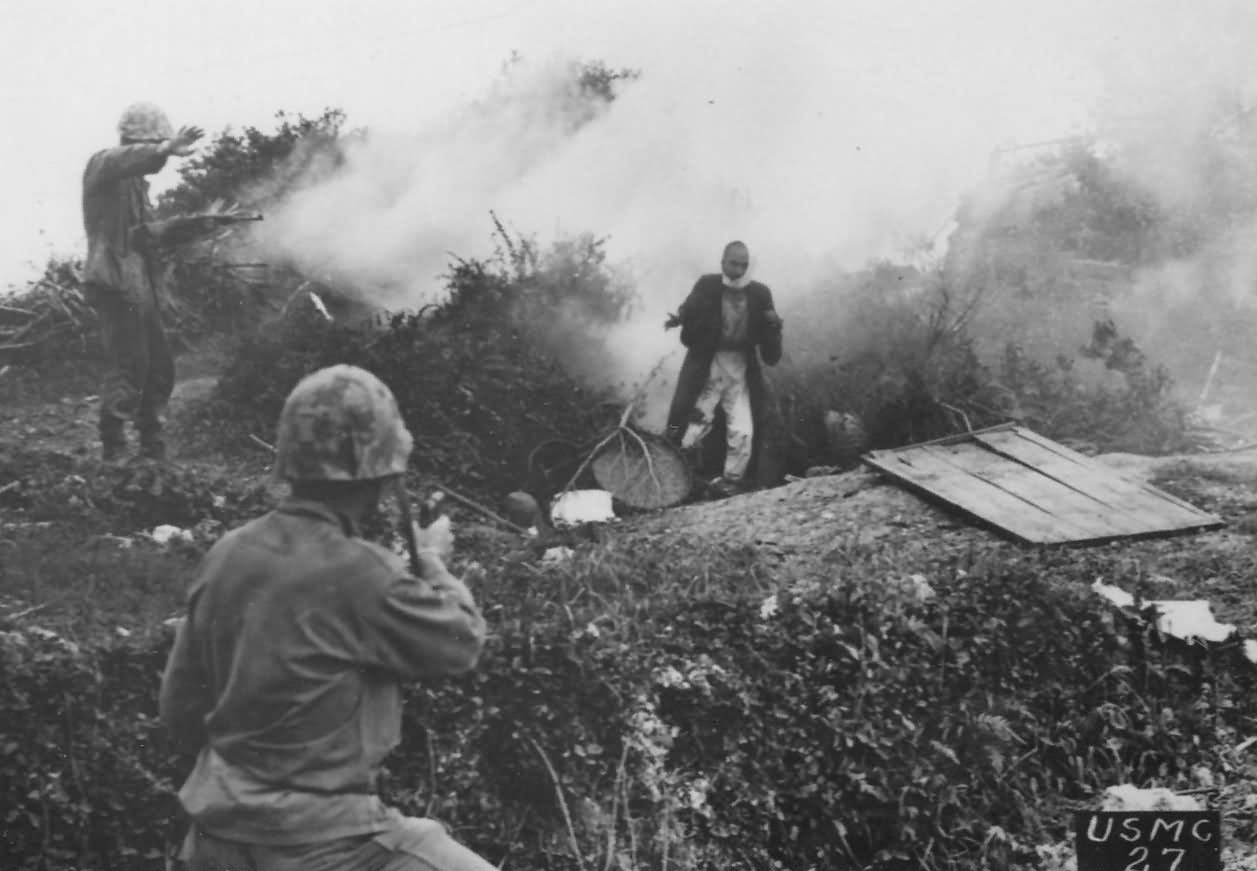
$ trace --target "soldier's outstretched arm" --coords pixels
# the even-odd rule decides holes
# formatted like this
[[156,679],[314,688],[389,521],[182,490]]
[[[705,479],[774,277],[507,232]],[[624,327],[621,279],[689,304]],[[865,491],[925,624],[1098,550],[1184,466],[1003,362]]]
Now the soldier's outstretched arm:
[[194,145],[204,134],[199,127],[182,127],[172,138],[157,142],[131,142],[97,152],[90,160],[84,178],[85,185],[115,181],[122,178],[152,174],[160,171],[170,156],[187,156],[192,153]]
[[139,176],[156,173],[164,167],[168,156],[161,143],[149,143],[145,142],[121,145],[98,152],[89,161],[84,177],[84,185],[90,187],[96,184],[112,182],[122,178]]

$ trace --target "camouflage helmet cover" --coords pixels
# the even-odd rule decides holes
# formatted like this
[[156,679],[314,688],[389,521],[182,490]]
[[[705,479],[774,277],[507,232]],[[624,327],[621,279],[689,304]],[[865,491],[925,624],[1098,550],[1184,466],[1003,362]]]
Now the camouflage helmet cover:
[[388,387],[373,374],[355,366],[337,365],[319,370],[301,380],[287,398],[279,419],[274,473],[277,478],[291,480],[331,480],[346,481],[375,479],[404,473],[414,442],[403,421],[396,399]]
[[159,141],[172,138],[175,133],[168,117],[160,107],[148,102],[139,102],[131,105],[124,111],[118,123],[118,132],[121,139],[148,141]]

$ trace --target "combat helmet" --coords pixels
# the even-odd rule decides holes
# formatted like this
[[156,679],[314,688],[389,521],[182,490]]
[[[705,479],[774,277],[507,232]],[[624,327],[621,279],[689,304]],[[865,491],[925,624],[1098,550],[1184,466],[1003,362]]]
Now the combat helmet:
[[383,478],[404,473],[414,441],[404,422],[394,395],[380,379],[364,369],[348,365],[335,365],[315,372],[302,379],[287,397],[279,419],[274,476],[289,481],[351,481]]
[[172,124],[164,111],[154,104],[146,102],[133,103],[125,109],[118,123],[118,132],[121,139],[139,141],[156,142],[172,138],[174,134]]

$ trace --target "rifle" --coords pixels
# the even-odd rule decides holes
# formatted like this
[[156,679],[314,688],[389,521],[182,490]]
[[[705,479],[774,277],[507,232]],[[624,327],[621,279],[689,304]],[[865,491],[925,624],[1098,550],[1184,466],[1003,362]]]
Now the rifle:
[[246,222],[263,221],[263,216],[259,213],[228,212],[217,211],[199,214],[180,216],[165,220],[140,224],[131,228],[132,240],[139,248],[172,247],[188,243],[212,232],[219,227]]

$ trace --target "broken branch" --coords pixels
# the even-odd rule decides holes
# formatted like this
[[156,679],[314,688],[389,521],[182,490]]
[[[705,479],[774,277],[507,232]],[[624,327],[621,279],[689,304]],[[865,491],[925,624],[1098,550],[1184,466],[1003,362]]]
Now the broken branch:
[[514,532],[524,535],[528,535],[528,530],[504,518],[485,506],[453,490],[440,482],[436,482],[436,488],[460,503],[495,521]]
[[276,453],[276,448],[260,438],[253,434],[249,434],[249,439],[263,448],[273,453]]

